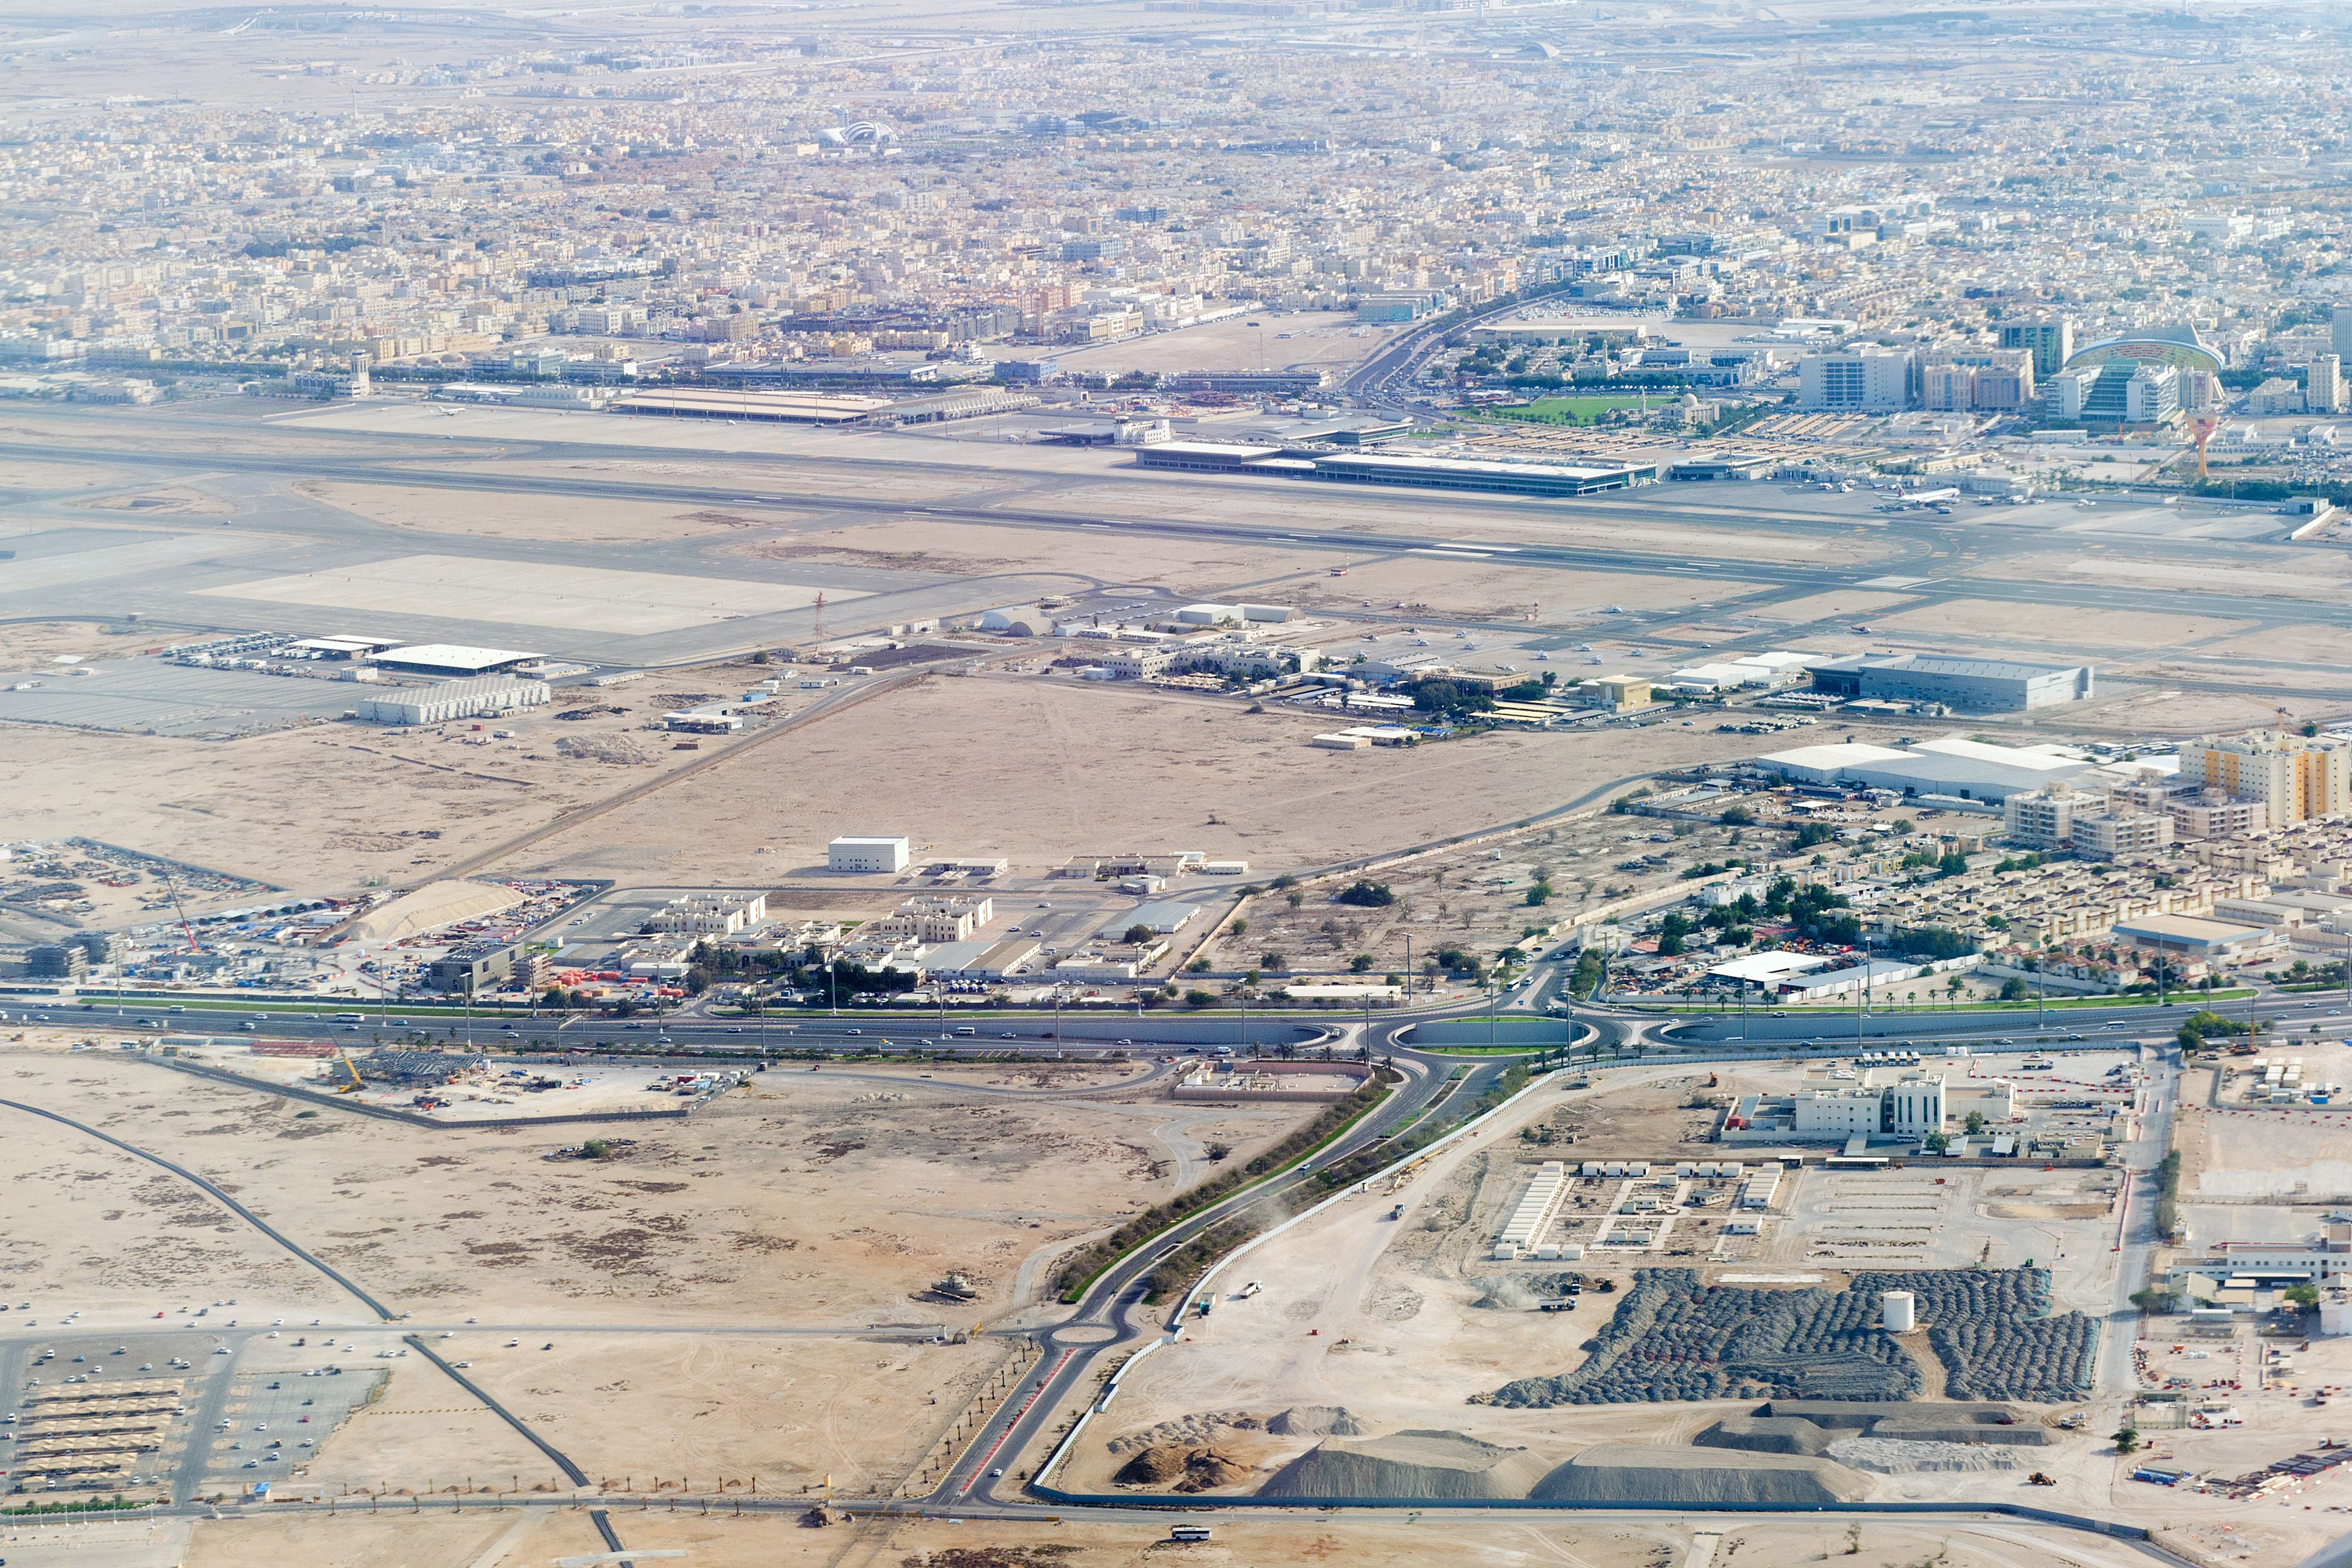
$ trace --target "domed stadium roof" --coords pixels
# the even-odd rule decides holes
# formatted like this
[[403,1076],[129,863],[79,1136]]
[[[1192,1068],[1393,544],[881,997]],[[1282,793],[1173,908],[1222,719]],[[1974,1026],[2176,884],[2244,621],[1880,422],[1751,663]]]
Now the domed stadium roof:
[[2067,360],[2064,369],[2072,369],[2123,362],[2170,364],[2184,373],[2218,374],[2224,364],[2219,353],[2203,343],[2193,327],[2185,325],[2142,328],[2087,344]]

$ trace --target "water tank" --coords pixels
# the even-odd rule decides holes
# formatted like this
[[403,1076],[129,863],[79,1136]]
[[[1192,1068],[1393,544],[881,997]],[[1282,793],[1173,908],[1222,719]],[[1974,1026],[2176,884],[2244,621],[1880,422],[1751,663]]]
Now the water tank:
[[1896,1333],[1911,1331],[1916,1327],[1915,1300],[1913,1293],[1906,1291],[1886,1291],[1882,1296],[1884,1325],[1887,1331]]

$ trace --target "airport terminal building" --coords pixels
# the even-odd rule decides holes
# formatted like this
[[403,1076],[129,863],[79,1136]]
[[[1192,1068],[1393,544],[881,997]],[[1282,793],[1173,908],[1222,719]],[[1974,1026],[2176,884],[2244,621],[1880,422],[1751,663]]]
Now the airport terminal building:
[[1318,449],[1212,442],[1165,442],[1138,448],[1135,465],[1144,468],[1191,472],[1250,475],[1547,498],[1570,498],[1656,482],[1661,473],[1657,464],[1580,465],[1486,461],[1365,452],[1334,453]]

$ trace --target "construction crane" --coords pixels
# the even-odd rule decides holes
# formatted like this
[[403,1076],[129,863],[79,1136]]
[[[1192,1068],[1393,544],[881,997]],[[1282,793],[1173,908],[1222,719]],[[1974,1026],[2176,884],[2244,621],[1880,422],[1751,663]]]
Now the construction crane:
[[338,1050],[338,1062],[350,1080],[337,1087],[337,1092],[348,1094],[361,1091],[364,1087],[364,1080],[346,1050]]
[[169,867],[164,866],[162,872],[171,900],[177,913],[187,942],[187,951],[192,953],[202,953],[205,950],[185,911]]
[[818,592],[814,605],[814,617],[812,636],[814,642],[821,645],[824,637],[824,592]]

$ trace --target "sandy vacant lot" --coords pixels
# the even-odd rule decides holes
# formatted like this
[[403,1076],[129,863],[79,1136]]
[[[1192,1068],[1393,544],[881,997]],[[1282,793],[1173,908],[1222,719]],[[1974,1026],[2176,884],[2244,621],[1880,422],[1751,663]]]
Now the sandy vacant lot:
[[[945,853],[1004,856],[1029,868],[1055,865],[1078,853],[1194,848],[1276,869],[1363,855],[1545,811],[1643,768],[1752,752],[1753,739],[1676,727],[1632,731],[1503,734],[1415,748],[1335,753],[1307,744],[1329,721],[1275,710],[1253,715],[1232,704],[1042,676],[930,679],[797,732],[789,749],[759,751],[532,847],[518,865],[723,879],[737,874],[746,846],[773,846],[783,867],[815,863],[832,836],[888,828]],[[721,840],[707,831],[718,820],[730,825]]]
[[[544,1460],[425,1359],[364,1360],[413,1329],[597,1478],[748,1482],[789,1496],[831,1474],[845,1495],[889,1490],[924,1458],[987,1378],[1017,1353],[1017,1341],[923,1342],[993,1321],[1039,1295],[1052,1257],[1200,1173],[1199,1139],[1231,1141],[1237,1159],[1281,1135],[1313,1109],[1200,1111],[1092,1068],[777,1070],[694,1119],[610,1129],[631,1142],[610,1162],[551,1157],[581,1133],[429,1131],[369,1121],[188,1078],[151,1061],[18,1045],[0,1058],[5,1097],[52,1109],[205,1173],[412,1321],[395,1331],[185,1182],[58,1124],[0,1107],[0,1132],[13,1154],[12,1225],[0,1243],[0,1288],[52,1313],[79,1308],[92,1328],[147,1322],[161,1309],[233,1295],[250,1321],[326,1319],[357,1347],[342,1363],[391,1368],[389,1386],[291,1479],[310,1492],[415,1489],[474,1477],[484,1486],[557,1484]],[[331,1352],[257,1342],[246,1353],[315,1359]],[[951,1269],[979,1290],[970,1302],[931,1289]]]
[[[225,742],[81,731],[45,726],[0,725],[0,796],[9,800],[9,836],[47,840],[80,835],[309,892],[348,891],[373,876],[401,883],[639,782],[697,757],[641,729],[653,695],[625,687],[602,700],[630,711],[571,721],[553,718],[562,706],[526,710],[499,721],[518,738],[478,746],[461,743],[464,726],[415,729],[330,722]],[[739,690],[743,671],[695,672],[695,691]]]
[[[398,1310],[569,1324],[709,1323],[865,1331],[870,1324],[967,1324],[1011,1306],[1023,1263],[1165,1194],[1177,1154],[1154,1131],[1177,1110],[1155,1090],[1005,1091],[865,1069],[771,1073],[692,1118],[623,1128],[636,1142],[610,1163],[547,1158],[574,1134],[420,1130],[300,1109],[273,1096],[215,1085],[134,1058],[18,1049],[5,1057],[13,1097],[84,1120],[214,1177]],[[24,1280],[86,1305],[152,1312],[153,1286],[120,1259],[68,1244],[90,1226],[78,1216],[60,1236],[29,1226],[16,1238],[32,1260]],[[175,1263],[174,1278],[226,1276],[257,1266],[264,1249]],[[44,1179],[26,1173],[27,1195],[89,1184],[99,1156],[86,1152]],[[971,1305],[929,1298],[928,1286],[955,1268],[982,1290]],[[317,1287],[291,1274],[284,1283],[310,1310]],[[131,1220],[126,1237],[168,1224],[169,1215]],[[112,1200],[129,1212],[146,1205],[126,1190]],[[1263,1139],[1286,1125],[1278,1115],[1257,1123]],[[11,1111],[11,1137],[37,1123]]]

